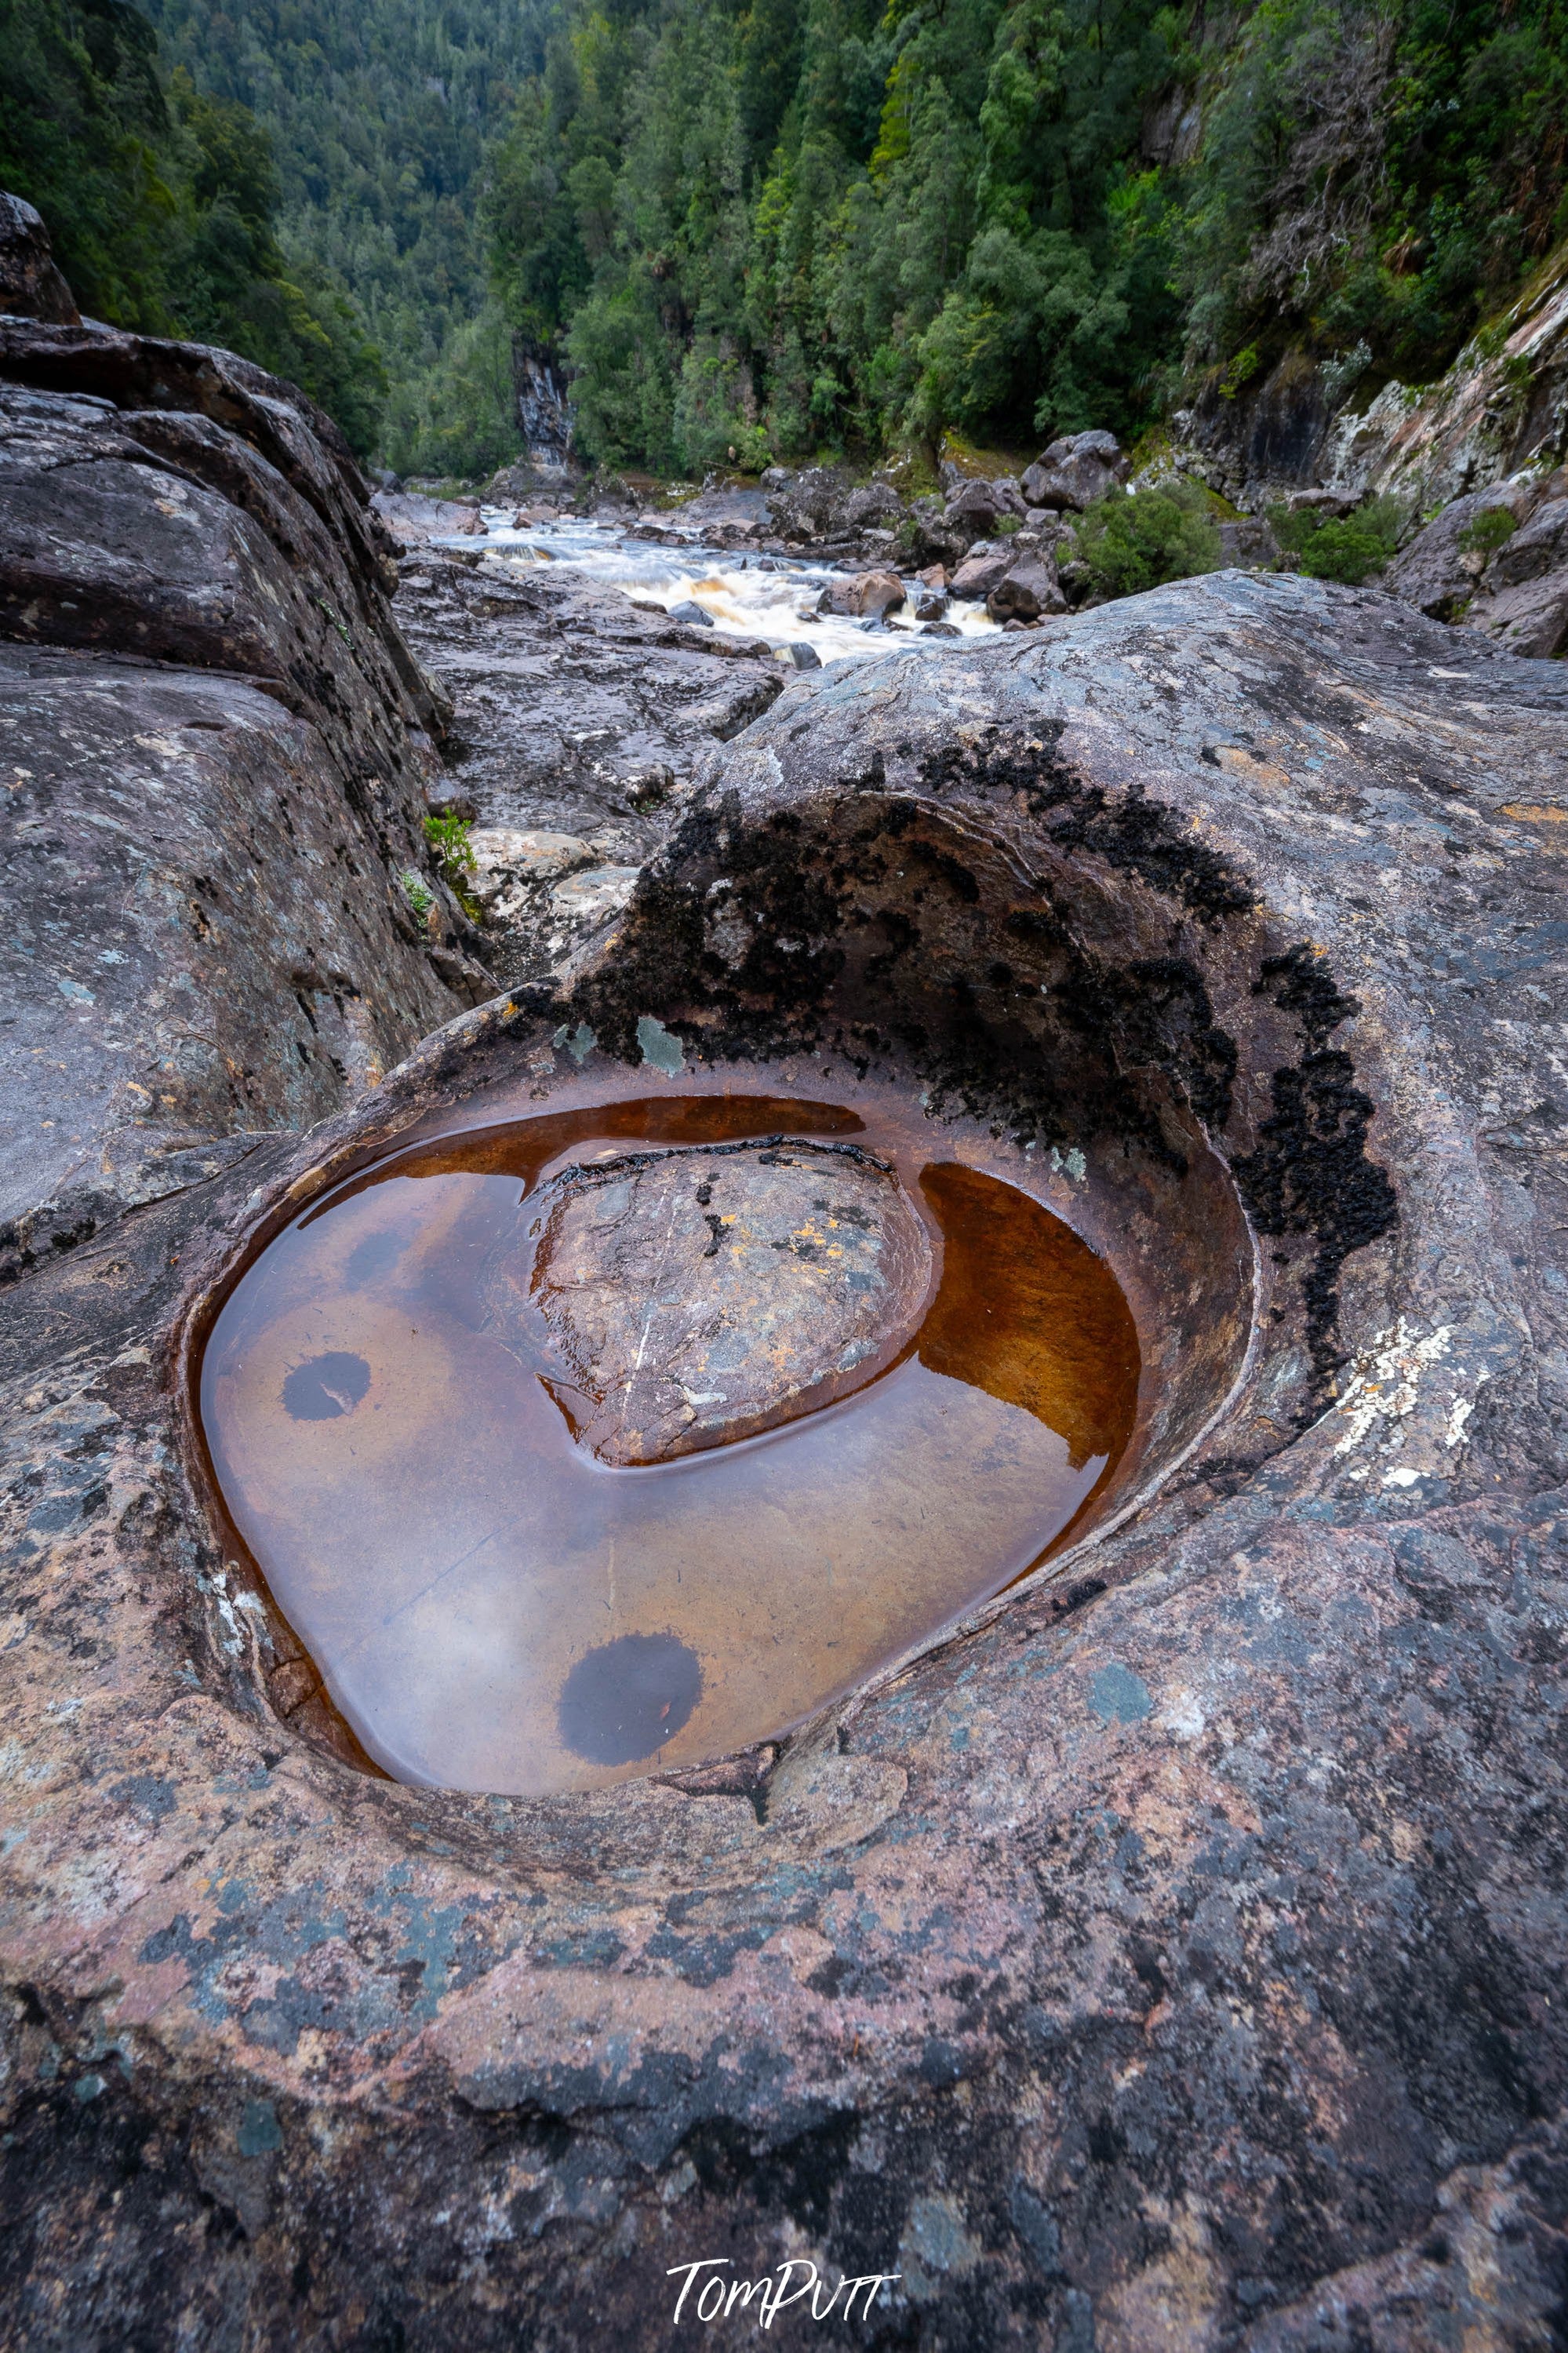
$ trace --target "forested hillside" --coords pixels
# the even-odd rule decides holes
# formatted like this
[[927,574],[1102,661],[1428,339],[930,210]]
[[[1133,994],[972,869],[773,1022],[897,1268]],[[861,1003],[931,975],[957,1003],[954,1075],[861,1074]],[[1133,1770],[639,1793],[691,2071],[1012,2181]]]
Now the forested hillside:
[[1114,0],[571,0],[541,77],[523,90],[492,160],[486,216],[508,315],[535,336],[560,339],[576,369],[581,444],[591,456],[665,468],[962,432],[1017,442],[1097,424],[1135,432],[1205,369],[1233,390],[1293,340],[1352,373],[1428,378],[1568,225],[1563,195],[1568,94],[1564,0],[1273,0],[1225,11]]
[[385,386],[382,365],[342,281],[307,255],[285,256],[277,229],[281,193],[267,134],[243,108],[209,99],[185,72],[168,73],[150,23],[124,0],[0,0],[0,185],[33,202],[45,216],[61,264],[84,311],[113,323],[227,344],[305,386],[335,414],[358,448],[368,453],[379,435]]
[[83,307],[112,322],[222,342],[301,383],[334,411],[359,448],[405,468],[468,470],[498,463],[518,446],[511,421],[510,329],[488,292],[487,258],[475,225],[485,142],[542,59],[550,0],[146,0],[145,14],[122,0],[0,0],[0,183],[39,206]]
[[1329,363],[1339,379],[1428,381],[1568,227],[1568,0],[1269,0],[1222,9],[1130,0],[0,0],[0,179],[42,209],[84,305],[107,319],[221,340],[300,381],[336,411],[358,446],[404,470],[480,474],[514,452],[510,331],[551,347],[574,369],[580,448],[591,459],[667,470],[963,436],[1016,446],[1093,424],[1133,435],[1205,380],[1232,394],[1291,345]]
[[250,109],[268,131],[283,191],[279,232],[286,251],[344,282],[362,309],[390,379],[381,448],[398,470],[476,471],[511,455],[510,330],[488,295],[487,259],[476,221],[486,138],[500,124],[528,76],[542,67],[553,0],[142,0],[169,64],[185,68],[202,89]]

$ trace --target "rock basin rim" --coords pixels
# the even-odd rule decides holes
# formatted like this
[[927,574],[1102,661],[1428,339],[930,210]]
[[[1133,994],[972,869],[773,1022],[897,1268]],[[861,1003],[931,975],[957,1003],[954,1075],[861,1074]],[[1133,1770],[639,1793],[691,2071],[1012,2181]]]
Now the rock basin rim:
[[[406,1166],[459,1161],[465,1142],[485,1165],[507,1165],[507,1146],[524,1154],[525,1203],[546,1201],[584,1141],[617,1119],[624,1144],[640,1097],[629,1071],[592,1051],[569,1056],[558,1097],[539,1085],[535,1050],[525,1116],[497,1119],[494,1105],[466,1103],[416,1116],[406,1130],[368,1145],[350,1143],[262,1208],[243,1233],[227,1265],[192,1299],[179,1326],[178,1360],[187,1471],[219,1537],[234,1596],[248,1591],[254,1607],[278,1615],[264,1576],[235,1523],[214,1465],[200,1405],[205,1352],[216,1322],[240,1281],[286,1229],[310,1225],[333,1205]],[[908,1072],[826,1088],[809,1072],[794,1072],[787,1095],[770,1091],[770,1068],[739,1060],[715,1070],[689,1062],[661,1081],[646,1055],[640,1070],[665,1091],[651,1099],[655,1126],[673,1116],[679,1124],[703,1103],[726,1113],[722,1144],[646,1145],[637,1159],[785,1146],[827,1131],[846,1136],[896,1104],[907,1182],[925,1158],[993,1169],[1048,1205],[1075,1230],[1089,1228],[1096,1252],[1119,1274],[1130,1265],[1114,1191],[1087,1217],[1085,1189],[1099,1190],[1089,1166],[1076,1151],[1046,1183],[1026,1156],[966,1122],[929,1124],[918,1103],[918,1082]],[[1149,1445],[1152,1398],[1143,1396],[1134,1440],[1028,1567],[1008,1578],[1004,1592],[942,1618],[848,1689],[868,1692],[905,1672],[923,1652],[962,1635],[1040,1581],[1069,1576],[1085,1553],[1138,1512],[1221,1426],[1247,1378],[1257,1346],[1258,1245],[1217,1155],[1207,1155],[1242,1247],[1226,1271],[1238,1293],[1223,1303],[1240,1338],[1225,1361],[1229,1377],[1194,1428],[1188,1411],[1173,1443]],[[322,1690],[313,1699],[310,1719],[315,1734],[342,1759],[374,1775],[382,1772]],[[1131,1280],[1143,1320],[1165,1309],[1146,1251]],[[750,1751],[695,1759],[682,1769],[741,1769]],[[527,1148],[534,1124],[563,1130],[545,1159]],[[874,1374],[880,1378],[916,1340],[918,1323],[895,1356],[878,1357]],[[768,1728],[773,1741],[799,1729],[805,1715]],[[771,1120],[797,1101],[797,1124],[776,1129]],[[1147,1347],[1147,1360],[1171,1369],[1173,1350]],[[896,1163],[871,1149],[869,1165],[893,1171]],[[278,1638],[294,1651],[297,1640],[280,1621]]]
[[[7,393],[5,708],[16,872],[4,1070],[17,1104],[4,1365],[3,2328],[40,2353],[191,2340],[233,2348],[664,2346],[668,2266],[700,2252],[752,2280],[808,2244],[829,2274],[900,2274],[857,2343],[1271,2353],[1549,2344],[1562,2316],[1568,2052],[1561,1839],[1563,1626],[1568,1621],[1568,1219],[1558,1077],[1568,679],[1373,592],[1225,572],[979,649],[794,682],[650,616],[592,613],[570,587],[410,563],[396,593],[352,460],[303,398],[221,353],[11,318],[0,323]],[[1177,1315],[1155,1437],[1174,1454],[1247,1363],[1223,1423],[1070,1577],[1035,1585],[763,1756],[563,1801],[465,1799],[346,1771],[315,1717],[310,1670],[230,1580],[186,1472],[172,1364],[184,1316],[261,1214],[437,1114],[531,1108],[585,1029],[629,1073],[647,1016],[667,1060],[900,1066],[981,1135],[1024,1133],[1101,1184]],[[453,773],[436,747],[452,702],[409,652],[402,611],[468,729],[456,779],[495,816],[596,840],[623,882],[499,997],[421,836]],[[648,789],[634,809],[613,761],[572,733],[604,725]]]

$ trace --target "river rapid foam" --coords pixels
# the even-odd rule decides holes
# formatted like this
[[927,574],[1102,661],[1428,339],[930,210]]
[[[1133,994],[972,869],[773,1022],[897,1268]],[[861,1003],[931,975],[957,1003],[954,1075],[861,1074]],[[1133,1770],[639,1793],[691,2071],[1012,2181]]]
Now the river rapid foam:
[[505,509],[485,512],[485,533],[442,543],[481,551],[521,570],[560,563],[642,604],[669,610],[688,602],[697,605],[721,634],[786,649],[793,643],[807,644],[824,665],[900,652],[912,656],[999,634],[982,605],[951,600],[941,632],[913,617],[920,598],[930,592],[914,576],[901,575],[908,603],[889,622],[873,622],[816,611],[823,591],[844,575],[830,565],[790,556],[743,554],[694,543],[676,547],[644,541],[622,526],[594,520],[569,520],[514,528]]

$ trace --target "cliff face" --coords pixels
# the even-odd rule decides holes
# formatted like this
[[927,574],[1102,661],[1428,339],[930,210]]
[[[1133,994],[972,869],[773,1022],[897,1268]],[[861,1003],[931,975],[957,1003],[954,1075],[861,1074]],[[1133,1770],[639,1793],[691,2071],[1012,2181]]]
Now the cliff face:
[[1396,499],[1407,511],[1406,543],[1381,579],[1389,592],[1435,617],[1480,630],[1518,654],[1552,658],[1568,647],[1568,250],[1560,247],[1516,303],[1468,345],[1438,383],[1419,388],[1391,380],[1368,399],[1357,396],[1352,364],[1324,367],[1292,351],[1257,386],[1228,400],[1213,386],[1196,409],[1177,414],[1178,461],[1254,513],[1274,501],[1321,493],[1341,512],[1378,498]]
[[0,1271],[14,1277],[44,1250],[85,1237],[115,1205],[152,1198],[231,1158],[255,1133],[322,1117],[490,985],[462,944],[465,921],[433,874],[428,918],[417,918],[401,877],[427,863],[422,824],[444,698],[405,645],[388,607],[396,571],[353,458],[332,422],[299,391],[226,353],[68,322],[26,221],[6,248],[6,301],[58,318],[0,317],[0,721],[7,789],[0,826],[13,902],[1,956],[8,1013],[0,1033]]
[[1389,491],[1410,497],[1422,512],[1530,469],[1560,461],[1568,432],[1568,252],[1560,248],[1514,306],[1485,333],[1472,341],[1437,384],[1417,390],[1392,382],[1359,414],[1349,407],[1335,417],[1318,461],[1325,480],[1365,496]]
[[1331,487],[1353,501],[1392,492],[1424,515],[1453,500],[1523,472],[1547,470],[1563,459],[1568,437],[1568,246],[1552,255],[1515,304],[1467,345],[1438,382],[1419,387],[1391,380],[1363,396],[1365,351],[1324,365],[1291,350],[1258,382],[1228,396],[1216,382],[1193,410],[1179,412],[1174,421],[1189,455],[1211,483],[1250,510],[1305,487]]

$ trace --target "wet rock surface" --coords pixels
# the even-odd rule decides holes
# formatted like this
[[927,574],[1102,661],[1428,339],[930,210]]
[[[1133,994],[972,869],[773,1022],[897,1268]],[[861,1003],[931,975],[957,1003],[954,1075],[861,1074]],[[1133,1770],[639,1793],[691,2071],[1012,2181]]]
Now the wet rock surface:
[[[568,1172],[556,1180],[530,1291],[561,1357],[581,1438],[602,1460],[621,1464],[658,1461],[752,1432],[847,1392],[890,1361],[914,1329],[930,1291],[933,1258],[921,1219],[884,1168],[853,1146],[810,1146],[774,1138],[759,1150],[725,1147],[618,1161]],[[504,1275],[493,1295],[503,1316],[510,1303]]]
[[5,1279],[87,1237],[120,1210],[212,1174],[267,1131],[317,1118],[377,1081],[423,1033],[491,990],[475,932],[428,864],[422,828],[444,702],[390,618],[391,557],[365,510],[365,487],[335,427],[300,393],[226,353],[75,323],[0,319],[0,743],[6,789],[0,821],[15,902],[4,948],[7,1009],[0,1032],[0,1272]]
[[[694,799],[605,946],[438,1034],[356,1112],[161,1200],[25,1276],[2,1330],[7,1449],[5,2263],[0,2295],[11,2335],[39,2348],[198,2339],[242,2346],[667,2344],[678,2263],[724,2260],[742,2280],[807,2255],[826,2274],[899,2273],[868,2322],[780,2317],[782,2343],[1254,2348],[1550,2343],[1563,2298],[1563,1675],[1568,1406],[1559,1049],[1568,682],[1377,594],[1226,573],[1077,617],[956,661],[802,681],[738,740],[701,745]],[[374,1781],[278,1717],[268,1682],[289,1666],[196,1504],[172,1353],[182,1319],[254,1226],[442,1103],[526,1101],[586,1025],[641,1089],[637,1021],[656,1014],[689,1059],[729,1046],[823,1061],[885,1051],[896,1023],[937,1104],[1034,1134],[1052,1152],[1174,1153],[1178,1103],[1220,1140],[1260,1241],[1256,1342],[1244,1381],[1182,1470],[1091,1549],[770,1754],[582,1799],[465,1800]],[[605,805],[574,781],[562,829]]]
[[[636,606],[618,593],[597,589],[565,566],[542,566],[525,575],[495,561],[468,566],[434,549],[405,557],[396,610],[410,644],[439,672],[456,700],[447,733],[440,799],[477,823],[481,835],[554,833],[585,844],[584,863],[615,874],[632,872],[667,832],[675,807],[705,748],[734,734],[767,709],[784,686],[784,671],[763,643],[748,644]],[[559,902],[536,860],[510,870],[480,843],[486,869],[504,878],[492,902],[488,954],[500,979],[510,982],[552,964],[584,931],[581,886]]]

